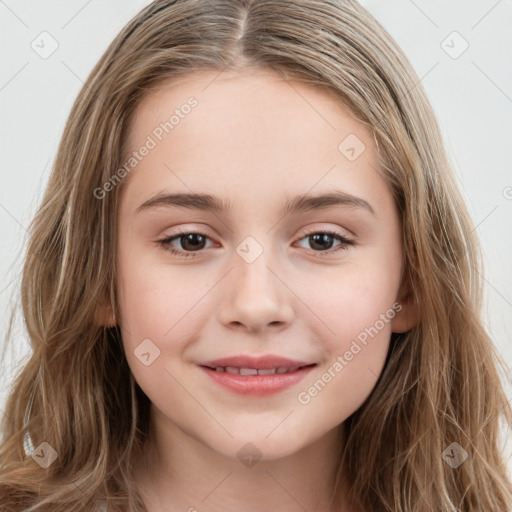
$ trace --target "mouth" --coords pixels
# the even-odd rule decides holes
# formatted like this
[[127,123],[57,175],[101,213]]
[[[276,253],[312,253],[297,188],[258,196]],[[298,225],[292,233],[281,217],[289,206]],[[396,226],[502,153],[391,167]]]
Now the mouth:
[[295,385],[303,379],[317,364],[316,363],[301,366],[285,367],[263,368],[255,368],[228,366],[215,366],[199,365],[199,368],[220,388],[236,394],[247,396],[263,397],[283,391]]
[[259,369],[255,368],[248,368],[232,366],[217,366],[213,367],[209,366],[203,366],[203,367],[216,372],[223,372],[228,373],[234,375],[251,376],[260,375],[266,375],[283,374],[295,372],[300,369],[305,368],[311,367],[316,365],[316,363],[307,365],[290,367],[285,367],[263,368]]

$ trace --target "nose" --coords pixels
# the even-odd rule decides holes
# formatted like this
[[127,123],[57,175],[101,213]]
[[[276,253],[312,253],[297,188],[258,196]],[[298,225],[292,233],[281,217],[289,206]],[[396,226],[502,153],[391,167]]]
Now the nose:
[[252,263],[245,262],[237,253],[233,255],[234,268],[226,277],[223,289],[219,291],[223,298],[218,314],[219,321],[227,327],[254,332],[264,331],[270,328],[279,330],[285,328],[292,321],[294,314],[292,302],[293,294],[285,283],[285,279],[276,272],[274,263],[268,255],[266,250]]

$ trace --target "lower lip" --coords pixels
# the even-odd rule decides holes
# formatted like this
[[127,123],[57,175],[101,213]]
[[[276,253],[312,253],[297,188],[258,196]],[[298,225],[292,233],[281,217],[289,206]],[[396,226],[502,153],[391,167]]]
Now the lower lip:
[[245,376],[223,372],[219,372],[203,366],[199,366],[205,373],[217,383],[233,392],[244,395],[259,396],[267,396],[284,390],[296,384],[300,381],[313,369],[314,365],[303,367],[295,371],[283,374],[261,375],[253,375]]

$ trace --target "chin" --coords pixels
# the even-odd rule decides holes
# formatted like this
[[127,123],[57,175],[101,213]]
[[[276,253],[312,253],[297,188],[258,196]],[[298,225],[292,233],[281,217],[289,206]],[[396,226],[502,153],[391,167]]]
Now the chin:
[[232,459],[237,460],[250,467],[257,462],[273,461],[285,458],[299,452],[307,444],[305,439],[301,440],[297,439],[296,442],[288,436],[276,436],[272,439],[273,434],[267,437],[267,434],[250,436],[246,432],[242,435],[236,436],[232,439],[225,439],[221,445],[217,444],[211,447],[222,456]]

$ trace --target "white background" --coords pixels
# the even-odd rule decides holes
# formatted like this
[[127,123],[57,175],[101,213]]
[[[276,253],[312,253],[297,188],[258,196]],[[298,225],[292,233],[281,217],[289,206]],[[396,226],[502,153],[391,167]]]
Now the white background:
[[[434,106],[453,160],[459,183],[467,202],[483,246],[485,258],[485,321],[499,350],[508,364],[512,364],[512,93],[512,0],[506,0],[363,0],[362,4],[370,10],[392,34],[411,60]],[[20,280],[21,258],[26,241],[26,230],[42,195],[69,110],[87,75],[116,34],[134,14],[150,2],[138,0],[70,0],[66,1],[0,0],[0,217],[0,318],[2,339],[6,330],[9,308],[16,298]],[[0,411],[3,405],[13,373],[28,353],[29,347],[19,319],[15,335],[15,352],[5,368],[0,368]],[[58,42],[58,49],[45,60],[30,47],[45,30]],[[457,58],[453,58],[467,43],[469,48]]]

